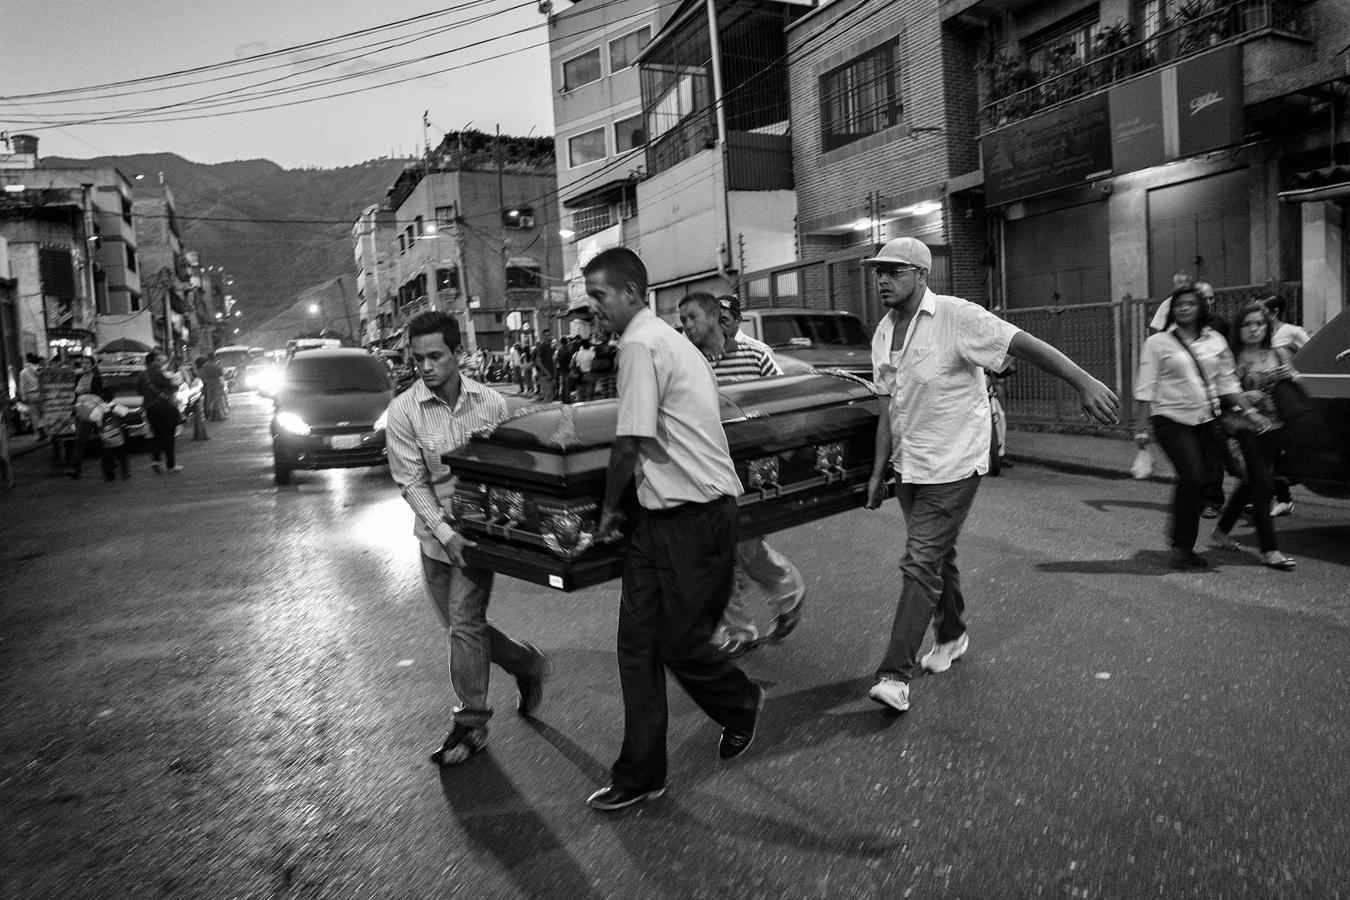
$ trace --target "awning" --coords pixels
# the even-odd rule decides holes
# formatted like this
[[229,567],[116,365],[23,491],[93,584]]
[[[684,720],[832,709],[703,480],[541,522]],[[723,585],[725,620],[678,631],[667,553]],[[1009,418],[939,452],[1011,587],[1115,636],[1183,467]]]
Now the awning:
[[1286,202],[1310,202],[1350,196],[1350,165],[1335,165],[1327,167],[1298,172],[1290,178],[1290,189],[1278,193],[1279,200]]

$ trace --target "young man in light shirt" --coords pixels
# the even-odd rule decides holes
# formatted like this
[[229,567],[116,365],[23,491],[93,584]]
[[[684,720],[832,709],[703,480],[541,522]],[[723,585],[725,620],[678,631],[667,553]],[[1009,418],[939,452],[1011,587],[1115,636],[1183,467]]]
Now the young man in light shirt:
[[462,375],[459,370],[460,334],[457,321],[446,312],[428,311],[415,316],[408,325],[410,351],[419,379],[391,403],[387,415],[387,454],[392,475],[415,515],[414,530],[421,546],[421,561],[427,593],[446,631],[451,684],[460,702],[453,711],[452,728],[430,759],[441,767],[459,765],[485,748],[492,709],[488,703],[489,665],[495,662],[515,678],[519,689],[518,712],[531,717],[542,701],[543,684],[552,671],[548,657],[532,645],[511,638],[486,619],[494,573],[467,565],[462,552],[473,544],[454,528],[452,516],[453,473],[440,457],[467,443],[475,433],[490,430],[507,416],[507,404],[497,392]]
[[[928,247],[915,238],[903,237],[888,242],[876,256],[862,262],[874,268],[880,299],[888,311],[876,329],[872,344],[874,379],[888,395],[881,403],[873,473],[869,482],[867,508],[877,509],[884,498],[887,470],[895,472],[895,490],[906,524],[906,543],[901,562],[902,584],[887,650],[868,697],[899,712],[909,707],[910,680],[922,669],[935,673],[946,671],[969,647],[955,547],[960,531],[987,466],[992,427],[983,370],[1002,371],[1009,356],[1034,364],[1070,384],[1079,394],[1084,416],[1106,425],[1117,422],[1118,400],[1114,393],[1054,348],[967,300],[934,294],[926,284],[933,263]],[[936,644],[920,663],[915,660],[931,620],[936,633]]]

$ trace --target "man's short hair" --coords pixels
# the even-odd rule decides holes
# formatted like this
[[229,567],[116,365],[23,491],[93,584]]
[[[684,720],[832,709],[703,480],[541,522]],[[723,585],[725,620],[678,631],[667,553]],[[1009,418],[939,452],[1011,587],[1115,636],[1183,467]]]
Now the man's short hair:
[[738,297],[733,294],[721,294],[716,298],[721,307],[731,313],[732,317],[738,321],[742,320],[742,314],[741,305]]
[[681,299],[679,304],[682,308],[687,304],[696,305],[712,321],[716,322],[719,318],[721,307],[718,300],[710,292],[691,292]]
[[602,273],[611,286],[620,288],[632,283],[640,300],[645,298],[648,285],[648,274],[644,264],[635,252],[625,247],[613,247],[602,251],[590,260],[582,269],[583,276]]
[[1287,310],[1287,300],[1282,296],[1278,294],[1273,294],[1264,298],[1261,302],[1270,314],[1281,320],[1285,319],[1285,314]]
[[415,337],[439,333],[450,351],[458,351],[461,347],[461,339],[458,321],[450,314],[442,311],[430,310],[418,314],[410,320],[407,327],[409,344]]

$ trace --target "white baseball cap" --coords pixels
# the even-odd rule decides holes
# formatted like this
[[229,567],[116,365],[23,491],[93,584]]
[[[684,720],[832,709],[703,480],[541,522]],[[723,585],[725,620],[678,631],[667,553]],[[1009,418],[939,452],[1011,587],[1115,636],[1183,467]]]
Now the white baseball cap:
[[861,261],[864,265],[895,264],[918,266],[927,271],[932,270],[932,259],[930,250],[924,243],[914,237],[900,237],[888,241],[876,256]]

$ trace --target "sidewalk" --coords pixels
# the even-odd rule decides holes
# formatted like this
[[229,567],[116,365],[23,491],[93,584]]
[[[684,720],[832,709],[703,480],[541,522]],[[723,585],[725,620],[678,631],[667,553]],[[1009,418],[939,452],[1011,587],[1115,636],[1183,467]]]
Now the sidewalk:
[[[1068,471],[1113,478],[1131,478],[1130,471],[1137,449],[1133,441],[1125,438],[1008,429],[1006,457],[1016,462],[1023,462]],[[1173,481],[1175,476],[1170,463],[1158,447],[1153,446],[1154,472],[1150,480],[1165,482]]]

